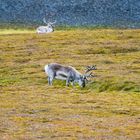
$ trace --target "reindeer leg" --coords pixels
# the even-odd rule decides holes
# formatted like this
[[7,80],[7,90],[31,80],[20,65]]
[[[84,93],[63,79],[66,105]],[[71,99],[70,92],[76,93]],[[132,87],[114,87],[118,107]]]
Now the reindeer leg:
[[48,77],[48,84],[51,85],[50,77]]
[[71,81],[71,85],[74,86],[75,86],[75,81]]
[[69,80],[67,78],[66,82],[66,86],[69,86]]
[[73,87],[74,85],[74,81],[72,76],[71,73],[70,73],[67,78],[66,81],[66,86],[69,86],[70,82],[71,83]]
[[48,84],[51,85],[52,85],[54,77],[48,77]]
[[66,80],[66,86],[69,86],[70,80],[69,76]]
[[53,83],[53,81],[54,77],[51,77],[50,80],[50,85],[54,84]]

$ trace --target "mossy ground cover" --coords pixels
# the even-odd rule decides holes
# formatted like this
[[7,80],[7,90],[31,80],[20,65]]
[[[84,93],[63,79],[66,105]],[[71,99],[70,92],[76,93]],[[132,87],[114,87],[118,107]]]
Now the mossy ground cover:
[[[140,30],[95,29],[94,30],[84,29],[61,30],[45,35],[38,35],[32,30],[6,30],[2,29],[0,33],[0,107],[0,135],[2,140],[23,140],[48,139],[85,139],[105,139],[116,140],[120,139],[135,140],[140,138],[139,129],[140,131]],[[53,86],[48,86],[46,76],[44,72],[44,65],[53,62],[57,62],[66,65],[70,65],[75,67],[83,74],[85,66],[96,64],[98,69],[94,72],[96,76],[83,90],[79,86],[71,87],[66,87],[65,82],[55,80]]]

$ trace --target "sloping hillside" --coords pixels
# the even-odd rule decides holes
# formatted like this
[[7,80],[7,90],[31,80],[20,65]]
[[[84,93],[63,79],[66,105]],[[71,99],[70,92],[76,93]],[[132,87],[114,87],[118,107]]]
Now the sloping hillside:
[[123,27],[140,27],[140,1],[138,0],[116,0],[118,1],[110,0],[57,0],[11,0],[0,0],[0,21],[3,22],[14,22],[27,24],[32,23],[40,23],[42,22],[42,18],[47,14],[48,16],[48,20],[57,20],[57,24],[66,25],[64,24],[71,25],[107,25]]

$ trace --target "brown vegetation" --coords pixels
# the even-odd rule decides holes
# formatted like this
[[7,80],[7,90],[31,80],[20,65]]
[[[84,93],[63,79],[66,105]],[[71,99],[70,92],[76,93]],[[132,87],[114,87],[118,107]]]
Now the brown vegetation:
[[[100,29],[90,30],[77,29],[73,30],[65,31],[60,30],[48,35],[41,35],[26,31],[3,31],[0,35],[0,101],[0,136],[2,140],[19,140],[58,139],[91,139],[116,140],[120,139],[135,140],[140,138],[139,132],[140,128],[140,67],[140,30],[120,30]],[[66,87],[64,82],[56,80],[53,86],[48,86],[46,76],[44,72],[44,65],[53,62],[55,62],[76,67],[79,71],[84,72],[84,66],[96,64],[98,70],[94,73],[98,76],[84,89],[77,87]]]

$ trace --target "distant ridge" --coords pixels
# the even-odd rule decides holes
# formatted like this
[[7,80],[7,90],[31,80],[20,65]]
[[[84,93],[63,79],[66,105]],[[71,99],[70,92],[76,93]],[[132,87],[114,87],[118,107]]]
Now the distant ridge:
[[60,25],[67,25],[78,26],[85,25],[83,26],[93,25],[114,26],[121,27],[140,28],[140,0],[0,0],[0,23],[15,23],[34,24],[38,24],[42,23],[42,20],[45,15],[48,14],[48,20],[57,20],[57,24]]

